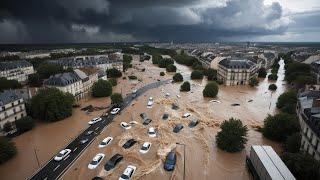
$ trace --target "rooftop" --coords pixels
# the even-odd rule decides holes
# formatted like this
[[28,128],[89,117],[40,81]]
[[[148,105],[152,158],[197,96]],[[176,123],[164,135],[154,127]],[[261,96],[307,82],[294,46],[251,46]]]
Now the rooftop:
[[74,72],[68,72],[66,73],[62,73],[51,76],[50,78],[44,81],[45,86],[46,85],[55,86],[64,86],[75,83],[76,82],[81,80],[81,78]]
[[1,71],[13,69],[24,67],[28,67],[32,66],[32,64],[25,60],[18,60],[16,61],[10,61],[0,62],[0,69]]
[[4,105],[12,102],[22,98],[20,95],[13,90],[5,90],[2,92],[0,92],[0,106],[3,106]]
[[219,62],[219,64],[229,69],[231,68],[234,69],[248,69],[255,65],[256,64],[251,61],[247,59],[223,59],[223,60]]

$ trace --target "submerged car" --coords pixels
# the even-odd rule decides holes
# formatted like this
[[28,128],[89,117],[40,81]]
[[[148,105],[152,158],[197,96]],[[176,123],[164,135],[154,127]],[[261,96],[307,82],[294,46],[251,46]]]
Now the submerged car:
[[152,108],[154,101],[152,97],[149,97],[147,105],[147,108]]
[[90,140],[88,138],[84,138],[80,140],[79,143],[81,145],[86,143]]
[[151,123],[152,120],[147,118],[147,119],[144,120],[143,125],[147,125]]
[[139,151],[139,152],[143,154],[147,153],[150,149],[151,147],[151,143],[149,142],[144,142],[144,143]]
[[95,169],[101,162],[105,156],[103,153],[98,153],[92,160],[89,164],[88,167],[90,169]]
[[71,150],[69,149],[63,149],[65,150],[61,150],[54,158],[55,161],[60,161],[64,159],[66,157],[71,153]]
[[147,115],[145,113],[141,113],[140,116],[143,120],[147,118]]
[[156,137],[156,133],[154,127],[150,127],[148,130],[148,133],[149,137]]
[[111,110],[113,111],[109,112],[113,115],[118,114],[120,110],[120,108],[115,108]]
[[95,118],[89,121],[88,124],[91,125],[92,125],[103,120],[102,119],[101,117],[96,117],[98,118]]
[[133,139],[129,139],[122,147],[126,149],[127,149],[131,147],[136,143],[137,143],[137,141]]
[[84,134],[87,136],[89,136],[95,132],[93,131],[88,131]]
[[189,124],[188,126],[191,128],[192,128],[198,125],[199,121],[197,120],[192,120]]
[[191,116],[191,114],[190,113],[186,113],[185,114],[184,113],[182,117],[184,118],[187,118]]
[[125,122],[121,122],[120,125],[122,128],[127,129],[125,130],[131,129],[131,125],[129,125],[129,124]]
[[169,116],[170,115],[166,113],[164,114],[163,114],[162,118],[163,120],[167,120]]
[[99,144],[99,148],[102,148],[108,145],[112,142],[113,138],[114,137],[108,137],[104,139],[103,139],[101,143]]
[[136,170],[136,167],[131,165],[128,165],[127,167],[119,178],[119,180],[130,180],[134,174]]
[[110,171],[111,169],[115,168],[115,167],[123,158],[124,157],[120,154],[115,154],[115,155],[111,157],[105,165],[104,168],[106,171]]
[[240,104],[238,103],[235,103],[231,104],[231,106],[240,106]]
[[178,124],[174,127],[173,132],[176,133],[177,133],[183,129],[183,125],[182,124]]
[[164,163],[164,169],[168,171],[173,171],[176,163],[176,156],[175,152],[171,151],[171,153],[170,151],[166,157],[166,159]]

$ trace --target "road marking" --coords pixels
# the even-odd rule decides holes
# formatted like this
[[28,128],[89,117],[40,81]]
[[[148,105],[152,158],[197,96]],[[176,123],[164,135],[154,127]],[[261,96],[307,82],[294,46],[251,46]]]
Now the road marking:
[[95,130],[97,131],[99,128],[98,126]]
[[73,151],[73,152],[77,150],[78,148],[77,146]]
[[65,160],[71,156],[69,155],[63,160]]
[[61,166],[59,165],[52,170],[55,171]]

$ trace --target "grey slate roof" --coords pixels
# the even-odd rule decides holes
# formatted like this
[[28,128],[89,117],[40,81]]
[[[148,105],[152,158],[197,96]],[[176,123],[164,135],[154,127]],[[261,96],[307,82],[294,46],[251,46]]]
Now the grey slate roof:
[[81,80],[79,76],[75,73],[73,72],[69,72],[67,73],[62,73],[51,76],[51,77],[43,82],[45,84],[43,85],[58,86],[65,86]]
[[0,69],[1,71],[14,69],[24,67],[28,67],[32,66],[32,64],[25,60],[19,60],[17,61],[10,61],[0,62]]
[[21,95],[17,93],[13,90],[5,90],[2,92],[0,92],[0,106],[2,106],[9,103],[17,100],[23,98],[20,96]]
[[256,64],[251,61],[246,59],[225,59],[221,61],[220,60],[219,64],[229,69],[231,68],[232,69],[248,69]]
[[269,60],[275,58],[275,54],[270,52],[262,53],[264,54],[264,58],[265,57]]
[[63,66],[73,67],[90,66],[95,66],[101,64],[107,64],[111,62],[115,62],[120,61],[122,60],[115,59],[111,59],[107,57],[98,57],[100,58],[91,57],[83,59],[84,58],[77,58],[71,57],[73,58],[67,58],[55,60],[51,60],[47,61],[50,63],[57,64]]

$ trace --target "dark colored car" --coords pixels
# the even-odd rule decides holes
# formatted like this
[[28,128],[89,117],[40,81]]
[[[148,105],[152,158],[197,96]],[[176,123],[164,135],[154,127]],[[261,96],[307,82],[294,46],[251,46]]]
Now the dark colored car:
[[83,145],[81,144],[85,144],[90,140],[88,138],[84,138],[80,140],[79,143],[79,144]]
[[165,114],[167,113],[163,114],[162,118],[163,120],[167,120],[169,116],[169,114]]
[[95,132],[93,131],[88,131],[84,134],[87,136],[89,136]]
[[232,106],[240,106],[240,104],[236,103],[232,104],[230,105]]
[[103,180],[103,178],[99,177],[95,176],[97,177],[92,178],[92,180]]
[[197,120],[192,120],[189,124],[188,126],[191,128],[192,128],[198,125],[199,121]]
[[174,110],[178,110],[179,108],[179,106],[173,103],[172,106],[173,111]]
[[137,96],[137,94],[135,93],[132,94],[132,99],[136,98]]
[[183,125],[182,124],[178,124],[174,127],[173,131],[174,133],[178,133],[182,128],[183,130]]
[[147,125],[151,123],[152,120],[150,119],[145,119],[143,123],[143,125]]
[[168,171],[173,171],[176,163],[176,156],[175,152],[171,152],[173,151],[169,152],[164,163],[164,169]]
[[127,149],[133,146],[137,141],[133,139],[129,139],[122,147],[126,149]]
[[145,113],[141,113],[140,116],[143,120],[144,119],[148,117],[147,116]]
[[110,158],[107,162],[104,167],[105,170],[108,171],[114,168],[123,158],[124,157],[120,154],[116,154]]

